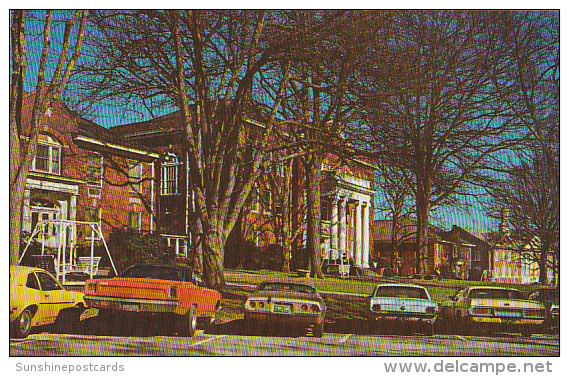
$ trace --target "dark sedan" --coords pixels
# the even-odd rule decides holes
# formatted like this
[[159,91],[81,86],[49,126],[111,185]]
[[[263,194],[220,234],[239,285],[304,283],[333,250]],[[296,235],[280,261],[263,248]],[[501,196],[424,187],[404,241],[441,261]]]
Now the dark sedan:
[[291,326],[306,328],[312,327],[314,337],[322,337],[324,320],[326,308],[324,301],[314,286],[306,283],[286,282],[277,281],[260,283],[252,294],[246,299],[244,318],[248,328],[254,328],[260,325],[270,325],[274,327]]

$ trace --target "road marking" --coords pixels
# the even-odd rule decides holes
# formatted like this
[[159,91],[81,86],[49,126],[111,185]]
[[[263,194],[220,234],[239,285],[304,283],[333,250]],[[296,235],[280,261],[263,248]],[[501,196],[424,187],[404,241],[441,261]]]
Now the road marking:
[[217,336],[210,338],[194,343],[191,344],[191,346],[195,346],[200,345],[207,342],[218,339],[225,337],[227,337],[227,335],[219,335],[221,336]]
[[340,338],[339,343],[340,344],[344,343],[353,335],[351,334],[348,334],[344,335]]

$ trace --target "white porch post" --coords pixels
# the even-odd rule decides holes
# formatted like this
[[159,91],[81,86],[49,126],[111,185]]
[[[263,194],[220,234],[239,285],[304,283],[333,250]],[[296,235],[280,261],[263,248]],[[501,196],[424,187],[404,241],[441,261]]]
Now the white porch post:
[[331,258],[334,260],[338,258],[338,225],[339,221],[338,212],[338,197],[334,196],[332,199],[332,203],[331,226]]
[[355,201],[354,207],[355,217],[355,244],[354,248],[355,264],[360,266],[364,265],[362,263],[362,206],[360,201]]
[[341,258],[346,251],[346,245],[347,238],[346,229],[347,231],[346,220],[347,198],[342,196],[340,203],[339,228],[340,234],[339,232],[340,248],[339,246],[340,252],[340,256]]
[[371,208],[370,202],[365,202],[363,208],[363,244],[362,267],[369,267],[369,251],[370,229],[370,206]]
[[31,221],[30,200],[30,189],[25,189],[24,195],[24,199],[22,215],[22,231],[27,231],[31,233],[31,232],[35,229],[31,228]]

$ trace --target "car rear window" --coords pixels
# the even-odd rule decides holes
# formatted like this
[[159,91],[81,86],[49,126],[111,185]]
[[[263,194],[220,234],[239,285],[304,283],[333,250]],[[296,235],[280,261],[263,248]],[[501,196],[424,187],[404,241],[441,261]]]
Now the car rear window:
[[506,299],[527,300],[526,296],[518,290],[504,289],[474,289],[470,291],[468,298],[489,299]]
[[375,297],[395,297],[404,298],[425,299],[429,298],[425,290],[420,288],[400,286],[381,286],[376,290]]
[[282,283],[278,282],[276,283],[262,283],[258,286],[257,291],[286,292],[292,292],[309,295],[316,295],[316,290],[314,287],[306,285],[290,283]]
[[176,267],[153,265],[140,265],[138,266],[133,266],[127,269],[119,275],[119,277],[128,278],[134,278],[155,279],[177,281],[183,281],[182,275],[183,277],[182,270]]

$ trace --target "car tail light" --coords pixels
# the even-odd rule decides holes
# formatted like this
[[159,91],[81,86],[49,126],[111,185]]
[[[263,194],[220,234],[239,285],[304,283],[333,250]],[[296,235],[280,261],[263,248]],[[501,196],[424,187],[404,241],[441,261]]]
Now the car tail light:
[[525,309],[523,313],[525,318],[526,317],[539,318],[544,318],[545,316],[545,310],[539,309]]
[[263,309],[264,307],[264,302],[259,302],[258,305],[260,309]]
[[471,309],[471,313],[474,315],[483,316],[492,316],[493,314],[493,312],[491,308],[479,307],[474,307]]
[[428,306],[427,308],[426,306],[426,313],[431,314],[432,314],[436,313],[436,307],[432,306]]
[[381,305],[379,304],[374,304],[372,307],[372,311],[378,312],[381,311]]
[[314,304],[312,306],[311,304],[310,311],[316,313],[320,312],[320,307],[318,305]]
[[250,300],[249,305],[252,309],[255,309],[256,308],[256,304],[255,301],[251,301]]
[[88,294],[95,294],[97,289],[97,287],[96,282],[88,282],[85,286],[85,293]]
[[173,298],[177,298],[178,290],[177,292],[177,287],[175,286],[171,286],[169,290],[169,297]]
[[303,310],[301,311],[306,311],[308,310],[308,306],[306,304],[302,304],[301,309]]

